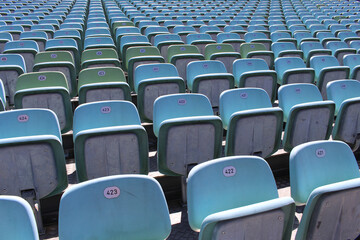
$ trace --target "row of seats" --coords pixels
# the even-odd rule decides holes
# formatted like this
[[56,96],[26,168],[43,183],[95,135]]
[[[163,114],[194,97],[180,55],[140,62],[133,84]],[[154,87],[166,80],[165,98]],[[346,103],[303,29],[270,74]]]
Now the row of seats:
[[[199,239],[218,239],[223,236],[230,239],[251,238],[291,239],[295,215],[295,206],[306,205],[296,235],[296,239],[356,239],[360,234],[357,227],[359,223],[358,210],[358,200],[360,192],[360,175],[356,160],[350,148],[344,143],[337,141],[316,141],[297,146],[290,154],[290,173],[291,197],[279,197],[274,177],[269,166],[265,160],[259,157],[249,156],[219,158],[197,165],[190,171],[188,181],[188,217],[191,228],[196,231],[200,231]],[[59,213],[59,239],[74,239],[111,238],[115,235],[121,238],[132,239],[165,239],[170,235],[171,225],[168,207],[161,187],[157,181],[150,177],[137,175],[118,175],[100,178],[78,184],[66,190],[61,199]],[[21,198],[13,196],[0,196],[1,228],[0,236],[5,239],[38,239],[35,219],[30,205]]]

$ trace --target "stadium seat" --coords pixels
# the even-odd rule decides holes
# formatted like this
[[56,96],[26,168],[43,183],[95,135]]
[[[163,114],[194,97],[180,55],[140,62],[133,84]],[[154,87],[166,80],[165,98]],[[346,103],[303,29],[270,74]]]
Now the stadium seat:
[[271,48],[271,44],[272,42],[264,33],[260,32],[249,32],[244,35],[244,39],[246,42],[247,43],[260,43],[264,45],[266,50],[269,51]]
[[46,33],[48,37],[48,39],[52,39],[55,31],[55,29],[53,25],[45,24],[37,24],[39,25],[34,25],[31,27],[31,31],[39,31],[46,32]]
[[26,73],[19,76],[16,85],[16,91],[14,97],[15,108],[19,109],[24,108],[44,108],[52,110],[56,115],[58,119],[60,127],[62,133],[65,133],[72,129],[72,108],[70,96],[65,75],[60,72],[35,72],[33,73]]
[[194,27],[190,26],[178,26],[180,25],[173,27],[173,33],[179,35],[181,39],[185,44],[186,41],[186,36],[189,34],[197,33]]
[[175,45],[184,44],[179,35],[175,34],[159,34],[154,37],[154,46],[156,46],[159,50],[164,59],[167,59],[167,55],[168,47],[172,45]]
[[178,93],[185,93],[185,89],[186,89],[184,80],[180,77],[175,66],[171,64],[167,63],[156,63],[154,64],[147,64],[138,66],[135,70],[134,77],[135,92],[137,93],[137,107],[142,121],[148,122],[152,122],[153,118],[153,104],[155,99],[163,95],[173,94]]
[[306,204],[296,236],[296,239],[329,239],[333,238],[346,239],[356,239],[359,234],[357,227],[360,223],[356,209],[360,208],[358,200],[359,194],[360,181],[359,169],[355,158],[350,148],[342,142],[338,141],[316,141],[297,146],[290,154],[290,173],[291,195],[297,204]]
[[245,43],[240,46],[240,53],[242,58],[260,58],[264,60],[265,60],[268,65],[269,69],[273,69],[274,59],[274,53],[271,51],[267,51],[265,47],[262,43]]
[[32,67],[33,69],[35,55],[40,51],[36,42],[32,40],[19,40],[17,41],[12,41],[5,44],[3,53],[6,54],[13,54],[13,53],[22,55],[25,61],[26,68],[27,72],[32,72]]
[[[151,44],[146,36],[142,35],[126,35],[122,37],[119,43],[120,44],[118,47],[118,51],[121,58],[123,61],[126,57],[126,50],[130,47],[150,46],[151,46]],[[125,65],[125,62],[123,62],[123,65]]]
[[294,34],[294,38],[295,38],[297,42],[297,46],[299,50],[301,47],[301,43],[306,42],[319,42],[319,39],[312,36],[313,35],[309,32],[297,32]]
[[[45,46],[47,39],[48,41],[47,35],[45,32],[37,31],[28,31],[26,32],[22,32],[20,35],[20,40],[33,40],[38,44],[39,52],[40,52],[45,50]],[[0,37],[1,39],[1,35]]]
[[209,34],[214,41],[216,41],[217,34],[222,33],[222,32],[218,26],[212,25],[202,25],[204,26],[200,26],[199,30],[200,34]]
[[21,198],[16,196],[0,196],[0,212],[1,216],[0,225],[0,239],[25,240],[39,240],[36,222],[32,209],[28,202]]
[[335,103],[332,101],[323,101],[321,94],[317,87],[312,84],[300,83],[298,84],[290,84],[281,86],[278,91],[279,107],[283,110],[284,116],[284,122],[286,122],[285,130],[283,140],[283,147],[285,151],[289,152],[296,146],[303,143],[318,140],[325,140],[330,137],[334,115],[335,107]]
[[277,73],[277,79],[278,84],[282,85],[296,83],[314,83],[315,76],[315,72],[314,69],[310,68],[306,68],[306,66],[302,58],[296,57],[280,57],[275,60],[275,69]]
[[235,85],[240,88],[247,87],[263,88],[267,92],[272,103],[275,101],[276,93],[276,88],[277,76],[275,70],[270,70],[265,60],[253,58],[254,59],[241,59],[234,61],[233,66],[233,73],[235,81]]
[[327,49],[324,49],[323,45],[321,43],[317,42],[306,41],[302,43],[301,44],[301,49],[303,52],[304,56],[304,60],[308,68],[310,65],[310,59],[314,56],[330,55],[332,54],[331,50]]
[[7,25],[5,26],[0,26],[0,32],[6,32],[11,34],[14,41],[15,40],[19,40],[20,39],[20,35],[23,31],[24,33],[24,28],[22,26],[16,25],[18,26],[14,25],[15,26],[11,25]]
[[20,75],[26,72],[26,68],[24,58],[19,54],[0,54],[0,79],[2,80],[5,91],[6,97],[8,100],[9,105],[13,105],[14,103],[14,97],[16,85],[17,80]]
[[190,62],[187,66],[187,85],[189,90],[194,93],[201,93],[208,97],[211,103],[211,106],[215,108],[219,106],[219,97],[221,93],[225,90],[229,89],[234,88],[234,78],[232,73],[228,73],[223,63],[217,60],[207,60],[205,61],[196,61]]
[[195,34],[188,34],[186,38],[186,43],[189,44],[197,46],[201,54],[204,54],[205,52],[205,46],[208,44],[212,43],[216,43],[216,41],[212,39],[210,35],[205,33],[197,33]]
[[336,37],[335,36],[335,35],[330,32],[320,32],[316,34],[316,36],[320,41],[320,42],[325,49],[325,47],[327,42],[330,41],[341,41],[341,39]]
[[191,228],[196,231],[200,231],[199,240],[227,238],[232,239],[290,239],[292,230],[295,210],[295,204],[293,199],[289,197],[279,198],[275,180],[270,168],[266,161],[260,157],[252,156],[240,156],[236,157],[227,157],[213,160],[194,167],[190,172],[188,180],[188,218]]
[[101,101],[99,102],[85,103],[76,108],[74,115],[73,134],[75,153],[75,158],[78,180],[81,182],[105,176],[121,174],[130,174],[134,173],[141,174],[148,174],[148,139],[146,131],[141,125],[140,119],[135,105],[128,101]]
[[2,158],[0,162],[0,184],[2,191],[2,195],[11,195],[20,196],[30,203],[35,215],[39,232],[43,232],[43,226],[41,218],[41,212],[40,199],[61,193],[67,186],[67,179],[64,154],[58,120],[55,114],[51,111],[47,109],[23,109],[0,112],[0,151]]
[[168,34],[170,33],[166,27],[162,26],[149,26],[144,30],[144,34],[148,39],[151,44],[154,45],[154,37],[159,34]]
[[82,52],[81,59],[81,69],[97,67],[120,67],[120,63],[118,55],[115,49],[109,48],[96,48],[94,49],[89,49]]
[[145,240],[158,239],[166,239],[171,231],[171,225],[169,212],[165,197],[160,185],[157,181],[147,176],[122,175],[118,176],[112,176],[91,180],[74,186],[65,192],[60,201],[59,220],[59,240],[89,239],[110,238],[116,237],[131,240],[141,239]]
[[136,67],[142,64],[157,63],[161,63],[165,62],[164,58],[161,55],[159,49],[154,46],[143,46],[141,47],[131,47],[127,49],[125,62],[126,70],[128,73],[128,82],[132,91],[134,90],[134,74]]
[[111,48],[116,49],[116,47],[112,38],[110,37],[89,37],[84,40],[84,50],[96,48]]
[[240,51],[240,45],[246,42],[244,41],[246,40],[241,39],[239,35],[236,33],[219,33],[217,36],[217,43],[226,43],[232,45],[236,53]]
[[76,41],[78,50],[79,52],[83,51],[83,40],[81,35],[79,31],[75,29],[74,30],[68,29],[62,29],[64,30],[59,30],[55,31],[53,38],[56,39],[66,39],[68,38],[73,39]]
[[225,150],[225,156],[240,155],[255,155],[265,158],[277,151],[281,143],[281,139],[283,120],[282,110],[279,108],[272,108],[271,102],[267,92],[262,89],[256,88],[240,88],[224,91],[220,96],[220,105],[219,110],[223,125],[227,132]]
[[76,74],[76,70],[74,61],[71,53],[67,51],[47,51],[38,53],[35,57],[35,63],[33,69],[34,72],[51,71],[58,71],[63,72],[66,78],[70,93],[71,98],[72,97],[76,96],[77,91]]
[[351,54],[344,56],[344,57],[343,61],[344,65],[350,67],[350,79],[353,79],[360,80],[360,71],[359,73],[360,65],[360,54]]
[[4,47],[7,42],[13,41],[12,35],[10,33],[6,32],[0,32],[0,53],[3,53]]
[[205,59],[208,60],[217,60],[222,62],[225,66],[228,73],[232,73],[233,71],[233,63],[236,59],[240,59],[241,58],[240,53],[235,51],[231,44],[223,43],[216,43],[214,44],[209,44],[205,46],[205,52],[204,50]]
[[332,51],[332,55],[336,57],[340,65],[343,65],[343,57],[349,54],[356,54],[356,49],[350,48],[348,46],[345,42],[341,41],[330,41],[326,43],[326,48],[330,49]]
[[303,52],[300,50],[298,50],[293,42],[273,42],[271,46],[271,50],[273,51],[275,59],[279,57],[298,57],[303,58]]
[[315,56],[311,58],[310,63],[310,67],[314,69],[315,71],[315,81],[319,89],[324,100],[327,99],[326,89],[326,85],[331,81],[344,79],[348,79],[350,71],[350,68],[347,66],[340,66],[339,62],[337,60],[334,56]]
[[345,142],[355,151],[359,148],[360,140],[360,127],[358,123],[357,116],[359,115],[360,97],[360,82],[353,80],[337,80],[339,81],[334,81],[327,84],[327,93],[328,99],[334,101],[336,105],[335,111],[336,119],[335,124],[333,129],[332,138],[335,140],[340,140]]
[[275,31],[277,32],[272,32],[270,35],[270,37],[273,43],[278,42],[289,42],[294,44],[294,45],[296,49],[297,43],[296,39],[291,37],[290,33],[281,31]]

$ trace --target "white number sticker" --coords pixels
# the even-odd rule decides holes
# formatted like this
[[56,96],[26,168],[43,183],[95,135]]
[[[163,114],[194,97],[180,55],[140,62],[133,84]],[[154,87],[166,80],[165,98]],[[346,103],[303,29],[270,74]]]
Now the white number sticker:
[[223,175],[226,177],[231,177],[235,175],[236,173],[236,168],[232,166],[228,166],[224,168],[223,171]]
[[326,153],[325,149],[317,149],[316,152],[316,156],[319,158],[325,157]]
[[29,116],[27,115],[19,115],[18,117],[18,121],[21,122],[27,122],[29,120]]
[[120,193],[120,189],[117,187],[115,186],[111,186],[113,187],[109,187],[105,188],[104,193],[105,198],[110,199],[116,198],[119,197]]
[[111,112],[111,107],[107,106],[105,106],[101,108],[101,112],[105,114],[106,114]]

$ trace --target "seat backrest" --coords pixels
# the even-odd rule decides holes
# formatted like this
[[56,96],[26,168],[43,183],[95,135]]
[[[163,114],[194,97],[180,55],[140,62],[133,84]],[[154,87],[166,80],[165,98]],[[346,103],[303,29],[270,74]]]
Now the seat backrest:
[[352,150],[344,142],[336,141],[316,141],[314,142],[305,143],[295,147],[290,154],[290,173],[291,195],[296,203],[306,203],[310,194],[315,188],[329,184],[352,179],[360,177],[358,166]]
[[187,80],[193,79],[200,75],[206,74],[219,73],[227,73],[227,71],[224,64],[220,61],[214,60],[209,60],[205,61],[196,61],[190,62],[187,66]]
[[177,34],[159,34],[154,37],[154,45],[157,46],[161,43],[163,42],[178,41],[182,41],[180,36]]
[[175,26],[173,29],[173,33],[178,34],[182,32],[196,32],[195,28],[191,26]]
[[204,40],[209,41],[207,40],[212,40],[211,35],[204,33],[190,33],[192,34],[188,34],[186,38],[186,42],[187,44],[191,44],[197,41],[201,41]]
[[265,34],[266,33],[258,32],[249,32],[244,35],[244,37],[245,41],[249,43],[250,42],[254,40],[263,39],[268,39]]
[[219,53],[224,53],[228,52],[230,53],[234,53],[235,51],[232,45],[231,44],[223,43],[216,43],[212,44],[208,44],[205,46],[205,50],[204,54],[206,59],[210,59],[210,57],[212,54]]
[[140,29],[136,27],[132,26],[128,27],[120,27],[116,29],[116,38],[118,38],[120,36],[130,34],[140,34]]
[[145,35],[148,36],[151,34],[156,33],[169,33],[168,29],[166,27],[162,26],[150,26],[146,28],[144,32]]
[[[45,32],[37,31],[25,31],[27,32],[22,32],[20,36],[21,41],[22,40],[29,39],[42,39],[47,40],[48,38],[46,33]],[[0,38],[1,40],[1,35]]]
[[74,139],[78,133],[84,130],[109,127],[127,125],[141,125],[140,117],[134,104],[128,101],[103,101],[97,102],[87,103],[83,104],[76,108],[74,113],[73,126],[73,133]]
[[199,116],[206,116],[213,115],[213,111],[209,99],[205,95],[199,94],[172,94],[163,96],[157,98],[154,103],[153,113],[153,125],[154,133],[157,137],[159,130],[160,126],[162,122],[168,119],[188,117]]
[[294,84],[282,85],[278,90],[279,107],[284,111],[284,121],[286,121],[292,107],[298,104],[299,104],[318,101],[322,101],[323,99],[319,90],[316,86],[312,84],[300,83],[298,84]]
[[70,52],[66,51],[48,51],[44,52],[40,52],[35,55],[35,64],[41,63],[52,62],[66,62],[74,64],[74,60],[72,55]]
[[11,41],[6,43],[4,47],[4,52],[9,52],[7,53],[21,51],[23,50],[30,51],[34,52],[34,54],[38,52],[39,50],[38,44],[35,41],[31,40],[20,40],[16,41]]
[[0,212],[1,216],[0,223],[0,239],[26,240],[38,240],[39,238],[37,227],[34,215],[30,205],[22,198],[15,196],[0,196]]
[[266,161],[259,157],[253,156],[238,156],[236,157],[229,157],[217,159],[200,164],[194,167],[190,172],[188,178],[187,192],[188,200],[188,213],[189,223],[192,229],[199,230],[204,219],[208,216],[214,213],[240,207],[265,201],[278,198],[278,194],[276,184],[270,168]]
[[334,54],[336,50],[345,48],[349,48],[348,46],[345,42],[341,41],[330,41],[326,43],[326,48],[332,50],[333,55]]
[[287,32],[272,32],[270,36],[272,41],[275,42],[279,40],[279,39],[290,38],[291,38],[291,35]]
[[310,67],[314,69],[315,71],[316,77],[318,77],[323,68],[330,67],[341,66],[336,58],[336,57],[329,55],[325,55],[321,56],[313,56],[310,60]]
[[54,36],[54,38],[61,38],[72,37],[81,38],[81,36],[78,30],[64,29],[60,30],[55,31]]
[[[20,110],[6,111],[0,113],[0,122],[7,124],[0,124],[0,139],[33,136],[46,135],[52,135],[57,137],[61,143],[61,137],[59,124],[55,113],[49,110],[45,109],[22,109]],[[8,130],[11,129],[11,131]]]
[[234,25],[229,25],[225,27],[224,28],[224,32],[228,33],[236,31],[244,31],[243,27],[242,26]]
[[226,129],[230,121],[231,117],[235,112],[254,109],[263,108],[268,108],[272,107],[272,105],[269,96],[265,90],[258,88],[238,88],[236,89],[232,89],[224,91],[220,96],[220,101],[219,108],[220,116],[222,120],[224,128]]
[[302,42],[300,46],[301,46],[301,50],[303,51],[305,55],[312,50],[320,49],[324,49],[324,48],[320,42],[306,41],[304,42]]
[[0,32],[0,39],[5,39],[11,41],[13,41],[12,35],[10,33],[6,32]]
[[334,101],[336,105],[335,114],[337,114],[343,101],[347,100],[347,99],[360,97],[360,82],[356,80],[336,80],[338,81],[333,81],[328,83],[327,86],[327,98],[330,100]]
[[116,176],[110,176],[87,181],[76,185],[66,191],[63,195],[60,202],[59,217],[59,239],[109,239],[115,236],[128,240],[143,239],[166,239],[170,233],[171,229],[170,217],[166,201],[162,190],[160,184],[151,177],[138,175],[120,175]]
[[41,72],[25,73],[19,76],[16,83],[16,92],[19,91],[26,89],[35,88],[58,87],[62,87],[68,90],[68,86],[65,75],[61,72],[51,71],[47,72]]
[[20,54],[0,54],[0,68],[2,68],[3,69],[11,66],[19,69],[19,73],[21,74],[25,72],[26,72],[25,60],[24,59]]
[[345,66],[349,66],[350,68],[350,72],[353,72],[357,67],[358,66],[360,65],[360,54],[348,54],[344,56],[343,61],[343,62]]
[[197,46],[186,44],[184,45],[173,45],[169,46],[168,51],[168,59],[170,60],[173,56],[182,54],[186,55],[187,54],[200,54],[200,52]]
[[163,78],[180,77],[176,68],[173,64],[165,63],[156,63],[154,64],[148,64],[140,65],[135,69],[134,78],[134,85],[137,86],[142,80],[154,78]]
[[78,51],[78,46],[76,41],[74,39],[70,38],[62,38],[60,39],[51,39],[47,40],[45,47],[45,50],[56,50],[56,48],[60,48],[63,49],[67,47],[71,49],[77,49]]
[[233,62],[233,74],[235,79],[239,79],[242,74],[246,72],[252,71],[269,70],[269,68],[265,60],[258,58],[249,58],[247,59],[238,59]]
[[227,33],[219,33],[217,36],[217,42],[219,43],[223,43],[225,41],[236,40],[240,40],[241,38],[238,34],[234,33],[230,33],[226,32]]
[[111,37],[89,37],[84,40],[84,49],[86,49],[92,47],[104,47],[108,46],[111,47],[115,47],[113,40]]
[[81,62],[85,62],[89,60],[100,59],[118,59],[118,55],[115,49],[109,48],[98,48],[94,49],[88,49],[83,51],[81,57]]
[[297,57],[280,57],[282,58],[277,58],[275,61],[275,69],[278,74],[278,75],[283,76],[284,72],[290,69],[302,68],[306,68],[306,66],[304,62],[301,58]]
[[338,37],[343,41],[347,38],[354,38],[352,37],[358,38],[359,36],[354,32],[349,31],[345,31],[343,32],[339,32],[337,36]]
[[126,82],[126,80],[124,72],[120,68],[116,67],[101,67],[99,68],[92,68],[84,69],[79,73],[78,84],[78,88],[80,89],[83,85],[96,83],[115,82]]
[[248,53],[250,52],[257,51],[266,51],[266,47],[261,43],[243,43],[245,44],[241,44],[240,49],[240,53],[242,58],[246,58]]
[[200,33],[205,33],[215,31],[219,32],[221,31],[220,28],[214,25],[204,25],[200,27],[200,30],[199,28]]

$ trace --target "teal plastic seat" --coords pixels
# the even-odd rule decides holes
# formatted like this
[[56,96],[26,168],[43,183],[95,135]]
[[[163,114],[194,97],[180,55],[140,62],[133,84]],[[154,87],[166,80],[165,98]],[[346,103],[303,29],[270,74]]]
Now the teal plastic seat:
[[262,158],[254,156],[240,156],[236,157],[225,157],[200,164],[191,170],[188,179],[188,218],[191,228],[196,231],[200,230],[199,239],[203,240],[212,239],[220,239],[224,237],[231,239],[290,239],[291,235],[295,210],[295,204],[293,199],[289,197],[279,198],[274,177],[268,164]]
[[208,44],[212,43],[216,43],[216,41],[212,39],[211,35],[210,34],[202,33],[196,33],[192,34],[188,34],[186,38],[186,43],[189,44],[197,46],[201,54],[204,54],[205,52],[205,46]]
[[349,31],[345,31],[343,32],[339,32],[339,34],[337,35],[341,40],[342,41],[349,45],[352,42],[350,41],[360,40],[360,36],[359,36],[354,32]]
[[24,108],[44,108],[52,110],[56,115],[58,119],[60,127],[62,133],[65,133],[72,129],[72,107],[70,95],[65,75],[62,72],[42,72],[26,73],[19,76],[16,85],[16,90],[14,98],[15,108],[19,109]]
[[218,26],[212,25],[202,25],[204,26],[200,26],[199,31],[200,34],[209,34],[214,41],[216,41],[217,34],[222,33],[222,32]]
[[336,37],[335,36],[335,35],[330,32],[318,32],[316,35],[316,36],[320,41],[323,47],[325,47],[327,42],[332,41],[341,41],[341,39]]
[[247,43],[260,43],[264,45],[266,50],[269,51],[271,48],[271,44],[272,42],[264,33],[260,32],[249,32],[244,35],[244,39],[246,42]]
[[7,25],[5,26],[0,26],[0,32],[7,32],[11,34],[14,41],[15,40],[19,40],[20,39],[20,35],[23,31],[24,33],[24,28],[22,26],[18,25]]
[[271,51],[267,51],[265,47],[262,43],[245,43],[240,46],[240,53],[242,58],[260,58],[264,60],[265,60],[268,65],[269,69],[273,69],[274,61],[274,53]]
[[303,53],[302,51],[297,49],[294,43],[290,42],[273,42],[271,46],[271,48],[274,54],[275,59],[279,57],[298,57],[303,58]]
[[210,102],[207,97],[201,94],[172,94],[157,98],[154,103],[153,124],[154,133],[158,140],[157,148],[158,158],[158,168],[161,173],[172,176],[187,176],[190,166],[209,160],[220,157],[221,153],[222,131],[223,133],[222,123],[219,117],[214,115]]
[[240,37],[237,33],[229,33],[225,32],[223,33],[219,33],[217,36],[217,43],[226,43],[232,45],[233,49],[234,47],[235,52],[239,52],[240,50],[240,45],[246,42],[245,41],[245,40]]
[[128,101],[103,101],[83,104],[76,108],[74,114],[73,133],[75,152],[75,159],[78,179],[80,182],[105,176],[121,174],[148,174],[148,140],[146,130],[141,125],[140,119],[135,105]]
[[61,29],[63,30],[59,30],[55,31],[54,36],[53,38],[56,39],[69,39],[67,38],[73,39],[76,41],[78,50],[80,53],[83,49],[83,40],[80,32],[78,31],[80,30],[72,29],[74,30],[68,29]]
[[31,31],[42,31],[46,32],[46,33],[48,37],[48,39],[52,39],[55,31],[55,29],[53,25],[45,24],[39,24],[31,26]]
[[282,85],[296,83],[314,83],[315,73],[314,69],[310,68],[306,68],[306,66],[302,58],[296,57],[280,57],[282,58],[277,58],[275,61],[275,69],[277,73],[278,84]]
[[120,55],[123,60],[126,58],[126,50],[130,47],[150,46],[151,46],[151,44],[146,36],[142,35],[127,35],[122,37],[121,38],[120,44],[118,49]]
[[87,28],[87,30],[85,32],[85,39],[89,37],[111,37],[111,33],[109,29],[110,28],[99,27],[97,28]]
[[168,59],[167,58],[168,53],[167,53],[169,46],[174,45],[184,44],[184,43],[180,36],[176,34],[159,34],[154,37],[154,46],[156,46],[159,50],[164,59]]
[[22,55],[24,59],[27,71],[28,72],[32,72],[32,67],[33,69],[35,55],[40,51],[36,42],[32,40],[19,40],[17,41],[12,41],[5,44],[3,53],[6,54],[13,54],[13,53]]
[[187,85],[189,90],[194,93],[201,93],[208,97],[211,103],[211,106],[215,107],[219,107],[219,97],[221,93],[225,90],[229,89],[234,88],[234,78],[232,74],[227,72],[225,65],[221,61],[213,60],[208,60],[204,61],[196,61],[190,62],[187,66]]
[[158,239],[166,239],[171,231],[171,223],[168,208],[164,194],[159,183],[151,177],[138,175],[123,175],[119,176],[110,176],[92,180],[78,184],[67,190],[62,197],[60,202],[59,217],[59,239],[63,240],[88,239],[110,239],[115,237],[123,239],[132,240],[141,239],[145,240]]
[[331,50],[327,49],[324,49],[323,45],[319,42],[306,41],[302,43],[300,47],[304,54],[304,60],[308,68],[310,65],[310,60],[313,56],[317,56],[330,55],[332,54]]
[[360,80],[360,71],[359,73],[360,67],[360,54],[349,54],[345,56],[344,56],[343,60],[344,66],[346,66],[350,67],[350,79],[353,79]]
[[168,34],[170,33],[167,28],[168,27],[162,26],[149,26],[144,30],[144,34],[148,39],[153,46],[154,44],[154,37],[159,34]]
[[318,88],[314,84],[299,83],[297,84],[290,84],[281,86],[278,91],[279,107],[283,110],[284,120],[286,123],[283,140],[283,146],[285,151],[290,152],[294,147],[303,143],[318,140],[325,140],[330,137],[334,115],[335,109],[335,103],[332,101],[324,101]]
[[239,59],[233,62],[233,73],[235,81],[235,85],[240,88],[247,87],[252,87],[261,88],[265,90],[268,94],[271,102],[275,102],[276,92],[276,87],[277,76],[275,70],[270,70],[265,60],[261,59],[254,58],[248,59]]
[[35,63],[33,69],[34,72],[51,71],[59,71],[63,73],[66,77],[67,82],[69,89],[71,97],[75,97],[77,93],[76,70],[74,59],[70,51],[46,51],[36,54],[35,59]]
[[326,85],[330,82],[332,81],[344,79],[348,79],[349,78],[350,68],[347,66],[340,66],[340,65],[337,59],[333,56],[315,56],[311,58],[310,63],[310,67],[314,69],[315,71],[315,80],[317,85],[320,90],[323,99],[327,99],[326,89]]
[[217,60],[222,62],[225,66],[228,73],[232,73],[233,71],[233,63],[236,59],[240,59],[241,57],[240,53],[235,51],[232,45],[231,44],[223,43],[215,43],[213,44],[209,44],[205,46],[205,52],[204,50],[206,60]]
[[125,68],[128,73],[128,82],[130,87],[133,92],[134,89],[134,74],[136,67],[143,64],[158,63],[164,63],[165,61],[163,57],[161,55],[159,49],[154,46],[140,46],[138,47],[131,47],[127,49],[125,55],[126,53],[125,64],[126,68]]
[[[47,35],[45,32],[37,31],[25,31],[27,32],[22,32],[20,36],[20,40],[33,40],[38,44],[39,52],[45,50],[45,46],[46,42],[48,39]],[[1,35],[0,38],[1,40]]]
[[356,239],[359,234],[357,227],[360,223],[356,209],[360,208],[358,199],[360,188],[359,169],[355,158],[351,150],[345,143],[338,141],[316,141],[297,146],[290,154],[290,173],[291,195],[297,204],[306,204],[296,236],[296,240],[305,239],[332,239],[336,238],[343,239]]
[[16,86],[16,82],[19,76],[24,73],[26,72],[26,67],[24,59],[20,54],[0,54],[0,79],[2,80],[5,93],[6,97],[8,100],[9,105],[14,105],[14,97]]
[[271,102],[269,96],[263,89],[257,88],[240,88],[224,91],[220,96],[220,105],[219,110],[223,125],[227,132],[226,138],[225,153],[226,156],[239,155],[256,155],[265,158],[277,151],[280,146],[283,120],[282,110],[279,108],[272,108]]
[[116,29],[115,37],[116,41],[116,46],[119,47],[120,45],[120,40],[123,36],[128,35],[139,35],[141,34],[139,28],[132,26],[128,26],[130,27],[120,27]]
[[340,65],[343,65],[343,59],[346,55],[351,54],[356,54],[356,49],[350,48],[348,46],[345,42],[341,41],[330,41],[326,43],[326,48],[330,49],[332,51],[332,55],[336,57]]
[[153,64],[147,64],[136,67],[134,75],[134,79],[135,91],[137,94],[137,107],[142,121],[148,122],[152,122],[153,118],[153,104],[155,99],[163,95],[173,94],[178,93],[185,93],[185,83],[183,79],[179,75],[175,66],[171,64],[167,63],[157,63]]
[[110,37],[89,37],[84,40],[84,50],[96,48],[112,48],[116,49],[116,47],[112,38]]
[[186,41],[186,36],[189,34],[197,33],[194,27],[186,25],[187,26],[185,26],[178,25],[173,28],[173,33],[179,35],[181,39],[185,44]]
[[45,51],[67,51],[71,53],[75,63],[76,71],[77,72],[81,71],[80,70],[80,53],[76,40],[75,40],[71,38],[63,38],[59,39],[49,39],[46,43],[45,47]]
[[30,204],[34,212],[39,232],[43,232],[43,227],[41,217],[41,207],[40,199],[61,193],[67,186],[67,178],[62,140],[58,121],[55,113],[47,109],[23,109],[21,110],[16,110],[0,112],[0,153],[2,157],[0,164],[0,184],[3,195],[13,195],[22,197]]
[[229,25],[224,27],[224,32],[227,33],[235,33],[239,35],[241,39],[244,39],[244,36],[247,32],[244,28],[245,25],[247,26],[247,24],[244,25],[243,26],[239,25]]
[[36,221],[33,213],[31,207],[28,202],[21,198],[16,196],[0,196],[0,212],[1,216],[0,225],[0,239],[26,240],[39,240],[39,234],[38,236]]
[[333,140],[340,140],[346,142],[355,152],[358,148],[360,143],[360,127],[358,123],[357,116],[359,115],[360,111],[358,110],[360,105],[360,83],[356,80],[340,80],[331,82],[327,86],[327,91],[328,99],[334,101],[336,105],[335,114],[337,116],[333,130],[332,135]]
[[319,39],[313,37],[313,35],[309,32],[297,32],[294,34],[294,38],[295,38],[297,42],[297,46],[300,50],[301,44],[301,43],[306,42],[319,42]]
[[297,42],[295,38],[292,38],[292,37],[289,32],[281,31],[275,31],[270,34],[270,37],[273,43],[278,42],[289,42],[294,44],[295,47],[297,44]]

